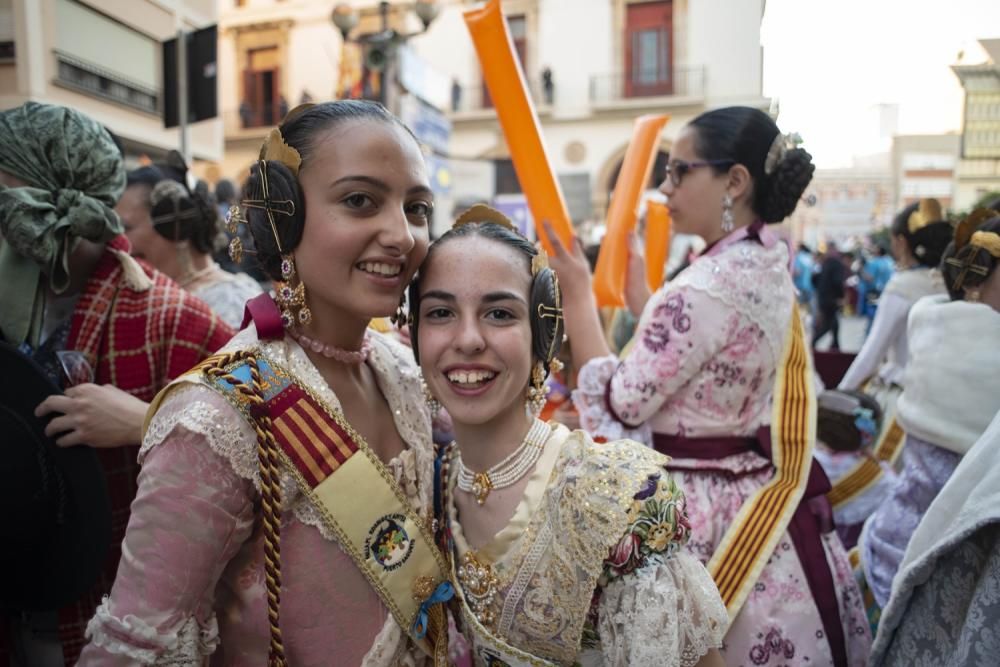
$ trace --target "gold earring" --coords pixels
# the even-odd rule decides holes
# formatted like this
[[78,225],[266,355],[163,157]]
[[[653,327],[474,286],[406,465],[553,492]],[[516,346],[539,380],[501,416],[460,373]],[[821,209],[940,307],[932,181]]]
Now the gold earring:
[[424,379],[421,379],[421,386],[425,401],[430,411],[432,418],[436,417],[442,408],[440,402],[434,397]]
[[397,327],[400,328],[407,322],[406,312],[405,311],[406,295],[405,290],[401,297],[401,299],[398,307],[394,314],[390,316],[390,322]]
[[531,379],[531,383],[526,393],[526,412],[529,417],[537,418],[545,406],[549,387],[545,383],[545,368],[542,362],[538,360],[532,368]]
[[305,284],[296,278],[296,269],[293,255],[289,253],[281,256],[281,272],[283,280],[276,282],[275,289],[276,295],[275,299],[281,310],[282,323],[286,328],[290,327],[297,321],[301,324],[306,325],[310,323],[312,318],[310,310],[305,301]]

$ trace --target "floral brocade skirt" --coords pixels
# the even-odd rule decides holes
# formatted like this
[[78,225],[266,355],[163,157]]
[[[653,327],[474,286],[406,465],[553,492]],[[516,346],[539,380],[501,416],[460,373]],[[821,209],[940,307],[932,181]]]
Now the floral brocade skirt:
[[[800,560],[789,536],[786,532],[767,562],[756,584],[726,635],[721,651],[728,667],[832,666],[834,662],[820,614],[811,592]],[[713,460],[673,459],[668,467],[687,498],[687,510],[692,528],[688,549],[706,565],[745,501],[771,478],[773,469],[768,460],[752,451]],[[835,531],[822,535],[826,559],[833,579],[846,645],[848,666],[859,667],[866,664],[872,639],[858,587],[853,576],[847,555]]]

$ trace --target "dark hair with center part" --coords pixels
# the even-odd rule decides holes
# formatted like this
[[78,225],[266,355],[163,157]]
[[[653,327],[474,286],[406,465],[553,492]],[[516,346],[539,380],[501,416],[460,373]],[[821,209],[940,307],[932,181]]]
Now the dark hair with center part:
[[[792,213],[810,181],[815,169],[809,153],[800,148],[789,149],[770,175],[764,172],[765,161],[772,145],[780,131],[771,117],[758,109],[737,106],[718,109],[702,113],[688,124],[696,132],[695,151],[702,160],[732,161],[745,167],[753,180],[751,206],[755,214],[766,223],[779,223]],[[714,166],[713,170],[719,174],[727,172],[730,167]]]
[[[420,276],[431,263],[436,252],[441,246],[456,239],[478,237],[501,243],[524,256],[526,272],[531,275],[533,259],[539,252],[533,244],[515,231],[494,222],[471,222],[452,228],[431,245],[423,266],[411,284],[409,290],[409,308],[411,316],[411,336],[415,358],[419,361],[419,326]],[[543,362],[547,373],[551,362],[557,356],[561,346],[564,328],[562,318],[540,316],[540,308],[555,309],[562,302],[555,273],[546,267],[533,277],[529,291],[529,319],[532,335],[532,358]]]
[[[279,128],[283,141],[298,152],[302,160],[300,170],[306,167],[312,157],[318,139],[325,133],[345,122],[358,121],[372,121],[395,125],[412,137],[412,132],[379,103],[360,100],[339,100],[314,105],[285,119]],[[305,202],[297,178],[287,166],[275,160],[267,160],[266,165],[269,194],[272,201],[292,201],[295,212],[290,216],[274,213],[274,220],[281,247],[286,253],[295,250],[301,239],[306,217]],[[262,209],[242,207],[256,247],[256,260],[268,276],[275,280],[281,280],[281,255],[266,212]],[[260,162],[255,162],[250,169],[250,175],[243,189],[245,199],[263,199],[263,186],[260,171]]]

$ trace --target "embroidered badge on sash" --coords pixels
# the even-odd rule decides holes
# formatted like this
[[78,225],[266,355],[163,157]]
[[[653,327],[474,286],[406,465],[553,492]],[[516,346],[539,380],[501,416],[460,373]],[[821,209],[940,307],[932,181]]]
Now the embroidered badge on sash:
[[413,548],[413,543],[404,527],[406,516],[399,514],[390,514],[382,517],[375,523],[369,531],[365,544],[366,554],[386,570],[391,571],[401,566],[411,555]]

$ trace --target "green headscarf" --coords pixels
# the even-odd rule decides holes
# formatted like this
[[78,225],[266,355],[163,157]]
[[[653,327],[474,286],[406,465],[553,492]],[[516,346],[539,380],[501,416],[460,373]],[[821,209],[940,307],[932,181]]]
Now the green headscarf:
[[43,314],[45,275],[52,290],[59,294],[69,286],[68,259],[78,237],[103,244],[123,231],[122,223],[113,209],[124,189],[126,177],[121,153],[105,127],[79,112],[68,108],[28,102],[19,107],[0,112],[0,170],[26,182],[26,187],[7,188],[0,185],[0,231],[4,239],[0,247],[0,330],[8,341],[17,344],[26,341],[37,345]]

